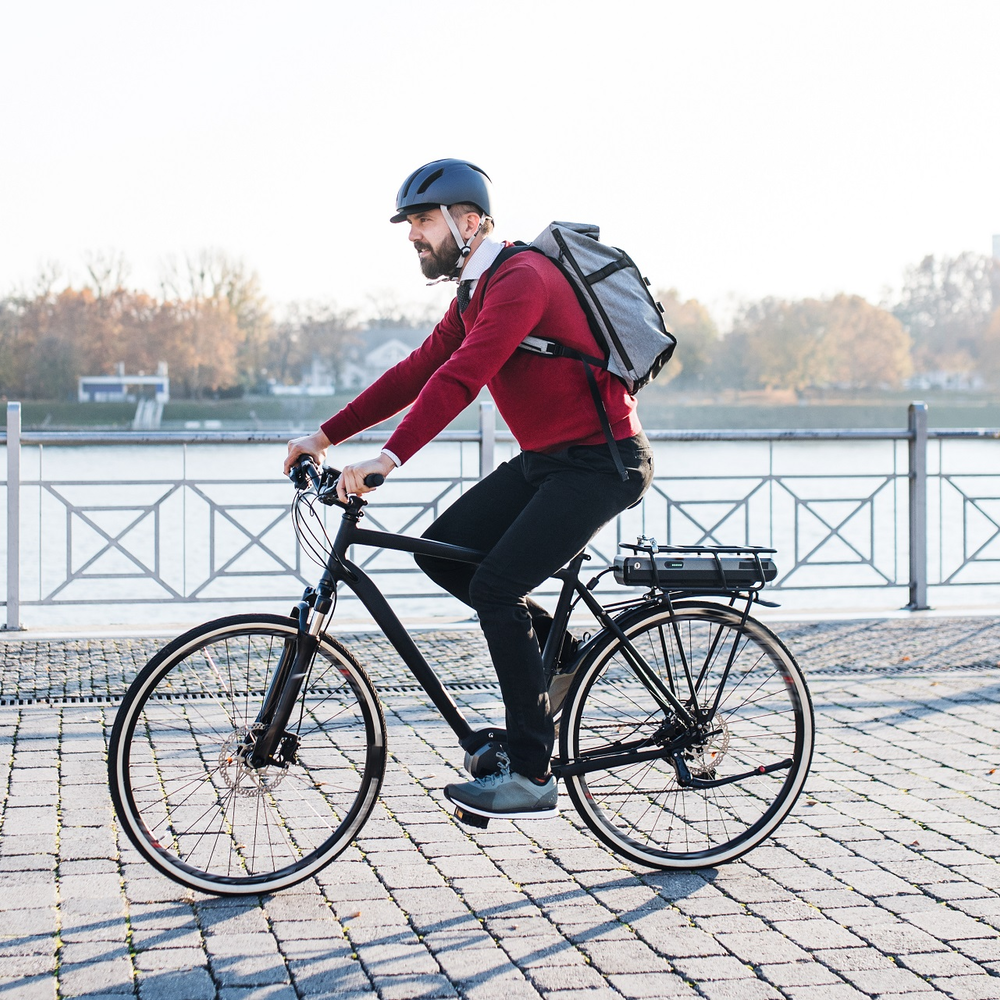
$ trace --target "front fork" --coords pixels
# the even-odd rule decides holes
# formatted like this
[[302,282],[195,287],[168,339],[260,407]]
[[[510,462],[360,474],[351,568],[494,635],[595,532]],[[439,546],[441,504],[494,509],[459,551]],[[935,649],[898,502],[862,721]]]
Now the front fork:
[[321,597],[313,588],[308,588],[293,613],[299,623],[296,636],[287,638],[261,707],[253,725],[246,735],[242,754],[248,767],[255,769],[273,765],[285,768],[295,761],[295,754],[298,747],[298,736],[287,728],[304,683],[311,669],[319,642],[319,634],[331,604],[330,599]]

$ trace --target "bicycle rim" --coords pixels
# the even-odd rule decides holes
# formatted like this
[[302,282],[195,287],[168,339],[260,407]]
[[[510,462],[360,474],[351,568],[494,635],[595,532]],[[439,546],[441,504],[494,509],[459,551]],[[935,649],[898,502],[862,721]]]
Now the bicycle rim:
[[113,800],[123,829],[139,852],[165,875],[191,888],[223,896],[269,892],[289,886],[315,873],[345,849],[369,816],[381,785],[385,763],[385,725],[378,699],[364,670],[344,646],[324,635],[287,730],[299,738],[289,766],[249,769],[236,751],[251,728],[286,643],[295,642],[295,622],[280,616],[233,616],[201,626],[174,641],[149,662],[130,688],[116,717],[109,748],[109,775]]
[[[657,677],[690,709],[694,699],[683,665],[686,661],[700,707],[719,706],[698,739],[684,749],[681,756],[691,776],[703,781],[725,782],[709,788],[683,787],[670,752],[570,777],[565,781],[573,802],[590,829],[617,853],[637,863],[661,869],[710,867],[738,858],[768,837],[788,814],[803,787],[811,757],[814,737],[811,701],[802,674],[790,653],[772,632],[751,618],[742,624],[740,615],[725,606],[687,602],[675,605],[676,623],[665,608],[636,612],[622,622],[623,630]],[[683,730],[638,677],[613,635],[581,668],[562,721],[562,754],[569,761],[624,746],[648,752],[682,736]]]

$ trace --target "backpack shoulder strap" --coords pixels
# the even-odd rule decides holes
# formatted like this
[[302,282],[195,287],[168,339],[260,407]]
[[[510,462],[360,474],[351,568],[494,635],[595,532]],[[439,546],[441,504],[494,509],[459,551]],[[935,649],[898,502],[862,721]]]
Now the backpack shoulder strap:
[[[601,398],[592,367],[605,368],[607,363],[602,359],[593,357],[548,339],[529,336],[522,341],[520,348],[530,352],[552,357],[568,357],[580,360],[583,364],[593,402],[597,411],[603,432],[617,470],[622,481],[628,481],[628,474],[624,467],[610,424],[606,409]],[[533,251],[545,254],[541,249],[518,242],[501,250],[496,259],[479,280],[483,283],[483,293],[485,297],[485,285],[502,264],[518,253],[526,251]]]
[[498,268],[509,259],[519,253],[524,251],[535,250],[535,252],[542,252],[518,240],[510,246],[502,249],[494,261],[479,280],[483,287],[483,295],[485,295],[486,286]]

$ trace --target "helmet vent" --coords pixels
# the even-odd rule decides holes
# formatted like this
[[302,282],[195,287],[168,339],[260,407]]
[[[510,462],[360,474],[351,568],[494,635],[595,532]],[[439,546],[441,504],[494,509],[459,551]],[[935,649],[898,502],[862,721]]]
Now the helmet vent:
[[440,168],[427,176],[417,189],[417,194],[423,194],[428,188],[431,185],[441,177],[444,172],[443,168]]

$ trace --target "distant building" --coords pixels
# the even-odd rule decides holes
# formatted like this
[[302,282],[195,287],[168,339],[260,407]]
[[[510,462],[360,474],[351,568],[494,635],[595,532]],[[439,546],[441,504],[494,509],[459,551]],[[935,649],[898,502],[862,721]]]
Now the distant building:
[[78,381],[78,401],[83,402],[124,402],[135,403],[143,399],[151,399],[161,404],[169,401],[169,381],[166,363],[160,363],[157,375],[134,374],[130,375],[124,374],[124,365],[118,365],[118,373],[114,375],[79,376]]
[[382,374],[411,354],[413,348],[401,340],[393,338],[384,342],[366,354],[359,360],[346,363],[342,369],[340,381],[343,389],[357,390],[365,388],[373,382]]

